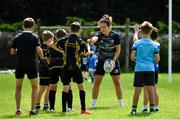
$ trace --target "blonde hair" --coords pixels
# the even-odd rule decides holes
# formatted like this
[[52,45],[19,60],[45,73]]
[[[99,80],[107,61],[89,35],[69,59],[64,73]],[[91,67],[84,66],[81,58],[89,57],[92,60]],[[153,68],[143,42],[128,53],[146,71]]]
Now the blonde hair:
[[43,41],[47,41],[51,38],[54,38],[54,34],[50,31],[48,30],[44,30],[46,31],[43,31],[42,35],[42,39]]

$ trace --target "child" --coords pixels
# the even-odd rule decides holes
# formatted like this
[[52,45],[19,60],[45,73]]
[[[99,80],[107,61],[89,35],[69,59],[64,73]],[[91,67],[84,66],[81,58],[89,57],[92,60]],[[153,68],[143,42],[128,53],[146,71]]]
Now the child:
[[40,61],[40,68],[39,75],[40,79],[39,86],[40,84],[39,88],[37,100],[36,106],[36,110],[40,110],[40,104],[41,98],[43,93],[45,92],[44,99],[44,105],[43,110],[47,110],[49,107],[48,108],[49,96],[49,67],[48,63],[50,62],[50,58],[48,57],[50,57],[49,50],[48,51],[49,47],[49,46],[52,41],[54,37],[54,34],[51,32],[47,30],[45,30],[42,34],[42,39],[43,43],[42,43],[41,47],[43,51],[44,56],[47,60],[47,63],[46,63],[42,61]]
[[133,98],[133,102],[131,114],[133,115],[136,114],[137,105],[142,86],[146,86],[148,94],[149,94],[150,108],[150,113],[154,112],[154,105],[155,103],[154,98],[154,94],[153,90],[154,86],[154,62],[158,62],[160,60],[159,53],[157,46],[150,40],[150,37],[153,27],[151,23],[147,21],[145,21],[140,25],[140,29],[142,38],[134,43],[132,47],[131,59],[136,62],[135,66],[135,70],[134,85],[135,89]]

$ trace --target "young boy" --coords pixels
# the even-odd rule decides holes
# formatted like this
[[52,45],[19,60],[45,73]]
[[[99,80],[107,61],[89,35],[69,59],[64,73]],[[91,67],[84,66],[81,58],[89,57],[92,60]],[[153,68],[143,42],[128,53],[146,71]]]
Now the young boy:
[[[155,72],[155,84],[154,88],[155,102],[155,112],[158,112],[159,110],[158,106],[159,104],[159,97],[157,89],[158,77],[159,66],[158,63],[156,63],[154,64]],[[153,26],[153,30],[150,36],[151,40],[153,40],[155,44],[158,48],[159,52],[160,50],[160,43],[156,41],[158,37],[158,29],[154,27]],[[144,105],[142,111],[143,112],[147,112],[148,97],[150,95],[148,95],[146,87],[144,87]]]
[[44,105],[43,110],[48,110],[49,106],[48,108],[49,98],[49,67],[48,63],[50,62],[50,57],[49,48],[50,44],[54,38],[54,34],[50,31],[46,30],[42,33],[42,38],[43,44],[42,42],[41,47],[43,51],[44,57],[46,58],[47,62],[45,63],[44,61],[40,61],[40,68],[39,75],[40,79],[39,86],[40,84],[39,88],[37,100],[36,106],[36,110],[40,110],[40,104],[41,98],[44,92],[45,92],[44,99]]
[[154,63],[159,61],[160,60],[159,53],[157,46],[155,45],[153,41],[150,40],[150,37],[153,27],[151,23],[147,21],[145,21],[140,25],[140,29],[142,38],[134,43],[132,47],[131,59],[136,62],[135,66],[135,70],[134,85],[135,89],[133,98],[133,102],[131,114],[134,115],[136,114],[137,105],[139,98],[140,93],[143,86],[146,86],[148,94],[149,94],[150,108],[150,113],[154,112],[154,105],[155,103],[154,98],[154,94],[153,90],[154,86]]
[[23,83],[24,75],[27,74],[27,76],[30,81],[32,90],[31,97],[31,109],[29,113],[29,115],[37,115],[35,107],[38,89],[38,81],[37,76],[38,78],[37,71],[37,58],[36,54],[38,54],[41,59],[43,58],[43,53],[41,48],[40,47],[40,42],[37,35],[33,33],[35,25],[35,22],[33,18],[25,18],[23,22],[23,32],[16,35],[16,36],[14,39],[11,49],[11,55],[15,55],[16,53],[16,67],[15,65],[16,87],[15,95],[16,101],[16,116],[22,115],[21,114],[20,104],[21,98],[22,85]]
[[81,31],[81,27],[80,23],[76,22],[73,22],[70,27],[71,32],[69,36],[63,40],[57,42],[56,46],[59,47],[63,48],[65,55],[65,62],[63,68],[64,78],[62,82],[63,82],[63,89],[62,98],[64,102],[63,106],[65,107],[66,100],[67,102],[68,100],[68,93],[70,88],[69,85],[70,81],[71,83],[71,78],[73,78],[73,82],[76,82],[78,86],[80,99],[81,107],[81,114],[92,114],[90,111],[86,110],[85,97],[85,92],[83,83],[83,79],[82,72],[79,66],[80,54],[82,54],[84,53],[86,49],[86,45],[84,41],[82,41],[79,37]]

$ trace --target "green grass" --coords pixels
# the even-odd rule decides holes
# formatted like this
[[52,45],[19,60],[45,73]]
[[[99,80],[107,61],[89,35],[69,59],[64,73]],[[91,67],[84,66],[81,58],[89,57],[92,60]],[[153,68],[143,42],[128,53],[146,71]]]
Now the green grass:
[[[36,116],[31,117],[27,116],[30,109],[31,90],[29,80],[25,78],[23,85],[22,98],[21,103],[22,115],[19,119],[180,119],[180,111],[179,113],[180,107],[180,84],[179,77],[180,79],[180,74],[173,74],[173,81],[170,85],[167,80],[168,76],[167,74],[160,74],[158,87],[160,99],[160,112],[153,114],[142,114],[140,113],[142,106],[142,93],[140,99],[138,106],[138,113],[136,116],[132,116],[129,114],[131,109],[132,101],[132,97],[134,89],[133,86],[133,73],[122,73],[121,78],[123,89],[124,98],[125,106],[123,109],[119,109],[118,104],[115,93],[114,87],[111,79],[109,75],[106,75],[103,81],[102,80],[101,88],[97,103],[97,108],[92,110],[91,105],[91,96],[92,84],[85,81],[86,96],[86,100],[87,108],[93,112],[93,115],[80,115],[80,107],[79,96],[76,84],[73,84],[72,88],[73,90],[73,98],[74,96],[73,105],[75,111],[71,113],[61,114],[61,95],[62,85],[59,81],[59,84],[56,99],[56,113],[41,112]],[[15,81],[14,74],[0,74],[0,119],[18,119],[15,115],[15,99],[14,95],[15,89]],[[43,104],[43,101],[40,103]]]

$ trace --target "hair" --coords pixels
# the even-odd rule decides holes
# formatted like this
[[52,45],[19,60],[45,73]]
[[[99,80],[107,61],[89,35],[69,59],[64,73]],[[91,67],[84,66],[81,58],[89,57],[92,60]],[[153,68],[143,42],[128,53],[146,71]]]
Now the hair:
[[79,32],[81,28],[81,26],[79,22],[73,22],[70,26],[71,33],[72,32]]
[[35,26],[35,22],[33,18],[29,17],[27,18],[25,18],[23,22],[23,27],[26,28],[31,28]]
[[56,29],[55,37],[56,35],[56,39],[60,39],[66,36],[67,34],[66,30],[62,29],[58,29],[57,31]]
[[106,14],[102,15],[104,16],[99,20],[99,23],[103,23],[107,24],[108,27],[110,27],[112,23],[112,17]]
[[43,31],[42,35],[42,39],[43,41],[47,41],[51,38],[54,38],[54,34],[50,31],[48,30],[44,30],[46,31]]
[[144,34],[150,34],[152,32],[153,26],[149,21],[144,21],[140,26],[141,32]]
[[159,34],[158,29],[155,27],[154,26],[152,32],[150,36],[152,40],[156,40],[158,38]]

